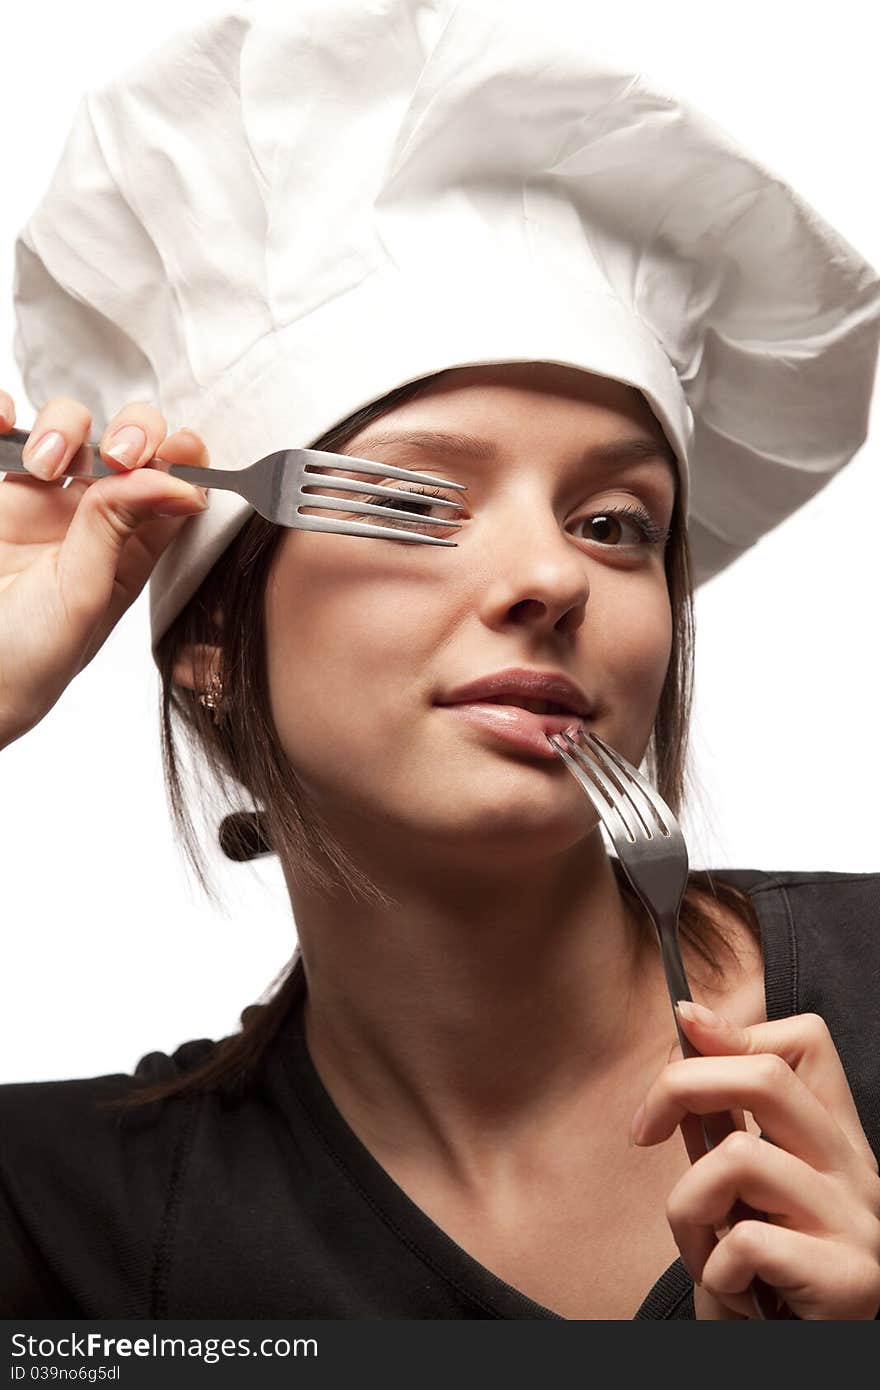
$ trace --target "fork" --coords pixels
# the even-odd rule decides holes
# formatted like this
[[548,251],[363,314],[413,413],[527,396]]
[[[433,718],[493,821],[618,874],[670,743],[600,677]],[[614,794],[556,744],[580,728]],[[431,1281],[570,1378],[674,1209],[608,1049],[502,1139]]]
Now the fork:
[[[675,1006],[677,1001],[692,999],[678,944],[678,917],[688,879],[689,861],[685,840],[678,822],[661,796],[630,762],[592,731],[586,734],[586,748],[567,732],[547,736],[549,742],[590,798],[606,827],[622,868],[656,930],[678,1037],[684,1058],[702,1056],[682,1031]],[[759,1319],[795,1318],[777,1292],[757,1275],[748,1287]],[[698,1117],[707,1153],[734,1129],[742,1128],[730,1111]],[[729,1227],[744,1219],[766,1220],[766,1216],[738,1198],[728,1216]]]
[[[164,469],[169,475],[199,486],[237,492],[265,519],[286,527],[453,547],[456,541],[382,524],[365,524],[338,518],[301,514],[300,506],[378,516],[384,521],[401,520],[424,525],[429,519],[415,516],[410,512],[354,499],[334,497],[304,491],[307,486],[397,499],[407,495],[403,490],[307,470],[339,469],[465,492],[467,486],[390,464],[312,449],[285,449],[268,454],[240,471],[167,463]],[[121,471],[102,460],[98,443],[83,443],[58,481],[63,483],[69,476],[89,482]],[[35,478],[20,458],[30,432],[14,429],[0,436],[0,472],[22,473]],[[431,506],[462,510],[462,503],[431,495]],[[458,528],[462,522],[431,518],[429,525]]]

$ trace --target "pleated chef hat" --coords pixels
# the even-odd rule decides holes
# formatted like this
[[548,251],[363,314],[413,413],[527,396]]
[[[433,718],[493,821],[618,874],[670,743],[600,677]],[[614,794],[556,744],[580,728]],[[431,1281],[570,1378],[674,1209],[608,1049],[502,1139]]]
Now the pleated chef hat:
[[[819,491],[864,442],[877,356],[880,286],[876,271],[792,189],[711,121],[641,73],[595,52],[592,9],[555,0],[526,4],[478,0],[250,0],[172,38],[127,72],[83,98],[50,187],[15,243],[16,357],[32,404],[68,393],[91,407],[97,434],[128,399],[151,399],[176,429],[185,424],[203,435],[215,466],[235,469],[283,447],[308,447],[333,425],[392,388],[448,367],[526,360],[558,362],[628,383],[642,391],[677,455],[698,584],[715,575]],[[253,510],[234,493],[214,492],[209,510],[186,521],[149,581],[153,647]]]

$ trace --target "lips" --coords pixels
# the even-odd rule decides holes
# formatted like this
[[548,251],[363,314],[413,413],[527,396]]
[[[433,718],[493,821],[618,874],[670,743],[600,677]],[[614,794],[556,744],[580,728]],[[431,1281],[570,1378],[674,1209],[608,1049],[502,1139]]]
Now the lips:
[[574,680],[561,671],[544,671],[525,668],[508,668],[475,679],[441,696],[436,702],[445,706],[466,703],[503,701],[523,706],[543,702],[563,707],[551,713],[558,714],[568,713],[588,717],[591,711],[587,697]]
[[437,706],[452,716],[477,728],[527,753],[556,762],[559,758],[547,740],[547,735],[567,731],[577,738],[584,726],[584,719],[570,712],[566,714],[539,714],[518,706],[484,701],[472,701]]
[[558,757],[548,739],[548,735],[570,732],[577,737],[592,712],[589,701],[575,681],[561,671],[524,668],[507,668],[480,677],[454,689],[435,701],[436,705],[460,721],[468,723],[483,732],[535,756],[559,762]]
[[474,701],[437,707],[444,713],[463,724],[469,724],[481,733],[538,758],[543,758],[557,762],[557,757],[548,741],[548,734],[568,733],[577,738],[585,724],[578,714],[536,714],[517,705],[496,705],[492,702]]

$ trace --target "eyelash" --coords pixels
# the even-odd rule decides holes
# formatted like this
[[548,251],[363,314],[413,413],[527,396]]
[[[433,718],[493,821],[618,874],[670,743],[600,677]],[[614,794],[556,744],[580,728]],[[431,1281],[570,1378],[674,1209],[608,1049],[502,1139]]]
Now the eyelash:
[[[640,545],[652,545],[665,544],[671,537],[671,529],[657,526],[645,509],[637,506],[619,506],[588,514],[583,520],[589,520],[600,516],[625,517],[631,520],[641,535]],[[406,497],[418,496],[442,498],[446,495],[438,489],[425,489],[417,487],[398,490]],[[366,501],[388,508],[398,505],[396,499],[369,496]],[[631,548],[626,546],[614,546],[606,548],[618,549]]]

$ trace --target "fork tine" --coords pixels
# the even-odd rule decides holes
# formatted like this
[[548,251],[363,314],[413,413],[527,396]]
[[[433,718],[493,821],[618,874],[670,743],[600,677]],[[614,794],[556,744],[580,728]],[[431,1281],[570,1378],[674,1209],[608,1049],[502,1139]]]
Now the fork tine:
[[584,769],[582,760],[577,759],[563,747],[561,741],[562,735],[557,734],[549,736],[549,740],[562,760],[583,788],[592,802],[595,808],[604,818],[605,808],[603,798],[588,774]]
[[[405,520],[411,523],[416,522],[437,526],[460,528],[463,523],[458,521],[429,518],[421,518],[414,514],[400,509],[392,509],[379,505],[317,494],[304,494],[297,506],[323,506],[335,511],[351,511],[361,514],[379,515],[384,518]],[[397,496],[406,496],[396,489]],[[395,489],[386,489],[388,493],[394,493]],[[393,534],[400,534],[395,527]],[[453,507],[459,504],[450,503]],[[432,499],[433,502],[441,499]]]
[[[343,491],[363,493],[387,497],[398,498],[408,495],[399,488],[391,488],[376,484],[364,483],[354,479],[334,477],[306,471],[303,475],[303,482],[299,490],[303,500],[315,498],[320,495],[304,492],[305,486],[325,486]],[[461,511],[464,504],[450,499],[431,497],[432,505],[444,506]],[[415,475],[412,480],[417,481],[422,475]],[[383,509],[387,515],[389,509]],[[328,500],[321,497],[322,502]],[[417,497],[421,494],[411,494]]]
[[618,753],[597,735],[591,733],[590,737],[596,746],[595,754],[611,772],[610,763],[616,768],[623,781],[622,789],[631,799],[650,839],[657,833],[651,826],[651,818],[664,837],[670,836],[670,823],[674,821],[672,813],[660,795],[632,764],[627,763]]
[[[626,800],[595,757],[566,731],[550,737],[550,741],[592,801],[616,847],[621,828],[631,844],[639,837],[638,828],[633,821],[632,814]],[[568,752],[556,741],[560,738],[565,740]]]
[[[274,523],[298,529],[457,548],[456,541],[390,525],[373,525],[332,517],[302,514],[301,507],[379,515],[383,521],[399,520],[419,524],[458,529],[462,523],[452,520],[420,518],[411,512],[374,505],[356,500],[305,492],[305,486],[328,486],[342,491],[368,493],[395,498],[403,495],[400,490],[320,473],[317,466],[348,468],[353,465],[359,470],[412,481],[421,481],[459,490],[467,490],[464,485],[369,460],[311,450],[279,450],[238,471],[173,464],[166,465],[169,475],[196,484],[231,491],[244,498],[259,514]],[[446,498],[432,498],[430,503],[461,511],[461,504]],[[317,470],[309,473],[307,465]]]
[[331,467],[396,478],[403,481],[415,481],[449,489],[468,490],[467,486],[408,469],[352,456],[326,453],[318,450],[303,450],[298,452],[315,458],[314,466],[306,460],[305,471],[312,466]]
[[[309,515],[298,517],[297,523],[302,529],[340,534],[417,542],[418,543],[457,547],[457,542],[447,539],[430,536],[396,527],[378,526],[348,521],[343,519],[327,518]],[[432,521],[431,525],[458,525],[451,522]],[[408,520],[415,520],[410,514],[406,514]],[[389,514],[387,509],[381,509],[385,515]]]

